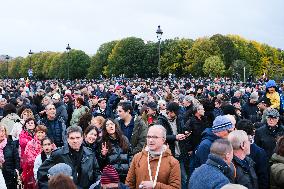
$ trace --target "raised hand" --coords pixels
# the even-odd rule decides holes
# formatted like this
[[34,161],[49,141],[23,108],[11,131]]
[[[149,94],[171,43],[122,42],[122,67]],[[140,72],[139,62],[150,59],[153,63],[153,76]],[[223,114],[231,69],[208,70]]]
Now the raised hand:
[[102,148],[101,153],[103,156],[107,156],[106,155],[108,152],[108,150],[106,142],[105,142],[103,143],[102,144]]

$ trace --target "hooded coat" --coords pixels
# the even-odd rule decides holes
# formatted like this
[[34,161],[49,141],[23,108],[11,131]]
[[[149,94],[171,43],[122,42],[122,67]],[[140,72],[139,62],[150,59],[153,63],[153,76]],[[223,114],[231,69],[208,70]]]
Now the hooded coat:
[[276,154],[277,153],[274,153],[271,158],[271,164],[272,162],[271,171],[270,179],[271,183],[271,189],[277,189],[284,188],[284,157]]

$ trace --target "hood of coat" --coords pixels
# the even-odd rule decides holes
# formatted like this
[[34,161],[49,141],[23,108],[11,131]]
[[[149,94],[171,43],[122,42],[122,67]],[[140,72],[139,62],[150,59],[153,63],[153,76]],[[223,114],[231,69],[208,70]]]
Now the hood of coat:
[[284,157],[279,155],[275,153],[274,153],[271,158],[271,162],[274,163],[283,163],[284,165]]

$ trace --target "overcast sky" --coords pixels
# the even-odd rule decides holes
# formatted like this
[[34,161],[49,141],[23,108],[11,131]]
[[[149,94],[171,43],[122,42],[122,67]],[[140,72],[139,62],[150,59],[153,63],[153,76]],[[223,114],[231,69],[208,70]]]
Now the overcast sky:
[[217,33],[226,34],[238,34],[248,39],[255,40],[279,48],[284,49],[284,0],[162,0],[57,0],[0,0],[0,54],[7,54],[11,56],[27,56],[29,49],[35,52],[44,51],[64,51],[68,43],[70,43],[71,48],[83,50],[90,55],[95,54],[97,49],[102,43],[127,37],[133,36],[152,41],[156,40],[156,29],[159,24],[164,32],[162,39],[178,37],[182,37],[194,39],[205,36],[210,36]]

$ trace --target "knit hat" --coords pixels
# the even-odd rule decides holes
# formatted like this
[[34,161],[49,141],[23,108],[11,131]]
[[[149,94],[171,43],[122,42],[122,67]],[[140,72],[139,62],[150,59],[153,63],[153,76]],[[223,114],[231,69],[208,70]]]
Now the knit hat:
[[232,122],[225,116],[217,116],[213,122],[212,131],[214,133],[215,133],[231,129],[233,128]]
[[269,109],[268,108],[266,116],[269,117],[271,117],[278,118],[280,115],[278,111],[279,110],[277,110],[273,108]]
[[274,80],[270,80],[266,83],[266,87],[267,89],[272,87],[276,87],[276,82]]
[[50,176],[54,176],[59,174],[63,174],[67,176],[72,176],[72,170],[70,166],[64,163],[59,163],[51,167],[48,171],[48,175]]
[[103,170],[102,172],[101,179],[101,184],[106,184],[115,183],[119,183],[120,179],[119,180],[119,176],[115,168],[111,165],[107,165]]

